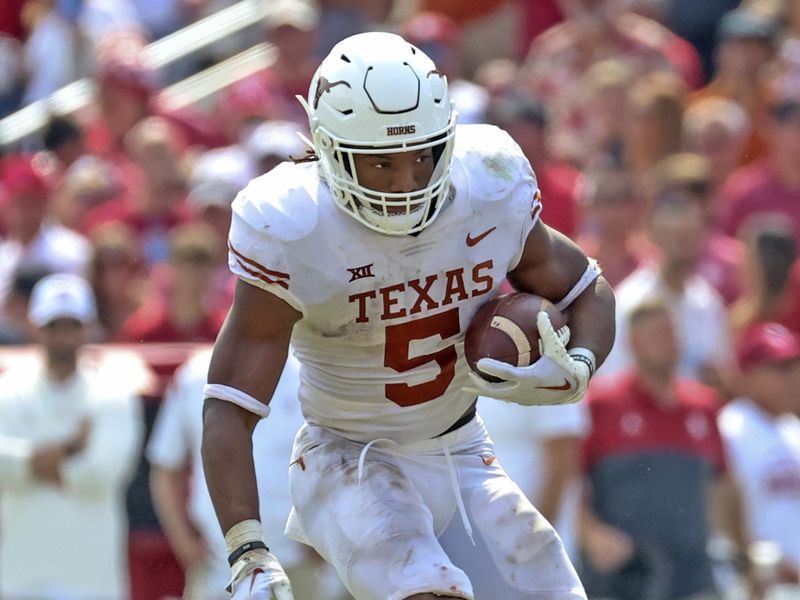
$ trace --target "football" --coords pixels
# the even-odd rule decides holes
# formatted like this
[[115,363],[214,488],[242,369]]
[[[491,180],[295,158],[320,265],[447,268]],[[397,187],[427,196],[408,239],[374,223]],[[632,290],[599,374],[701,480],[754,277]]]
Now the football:
[[483,305],[474,316],[465,334],[464,349],[465,357],[470,367],[483,378],[492,382],[499,382],[498,378],[480,372],[475,365],[481,358],[490,358],[517,366],[528,366],[540,358],[539,336],[536,322],[538,311],[547,311],[556,332],[567,324],[566,315],[556,309],[552,303],[538,295],[523,293],[512,293],[495,298]]

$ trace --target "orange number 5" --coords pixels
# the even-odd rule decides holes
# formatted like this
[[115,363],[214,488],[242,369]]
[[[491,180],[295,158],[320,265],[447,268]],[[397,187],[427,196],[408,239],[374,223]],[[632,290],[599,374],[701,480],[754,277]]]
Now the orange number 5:
[[385,397],[400,406],[411,406],[430,401],[442,395],[454,378],[457,355],[455,346],[451,344],[434,353],[410,357],[410,345],[412,341],[439,335],[443,340],[458,334],[460,330],[458,308],[453,308],[444,312],[420,319],[387,327],[386,334],[384,365],[401,373],[434,361],[440,366],[440,373],[430,381],[415,385],[401,384],[385,384]]

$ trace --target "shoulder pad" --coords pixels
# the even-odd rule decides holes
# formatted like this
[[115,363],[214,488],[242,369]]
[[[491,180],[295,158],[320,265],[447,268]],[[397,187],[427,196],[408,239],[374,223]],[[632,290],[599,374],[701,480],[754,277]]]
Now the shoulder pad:
[[471,197],[489,201],[497,201],[506,198],[521,184],[532,185],[534,191],[537,187],[536,179],[530,164],[520,148],[507,132],[495,126],[489,125],[467,125],[459,127],[456,134],[455,159],[463,169],[462,175],[467,179]]
[[251,181],[237,196],[232,205],[233,212],[256,231],[260,231],[277,240],[286,241],[293,241],[308,235],[316,226],[318,213],[316,199],[318,181],[316,177],[316,165],[284,162],[269,172]]

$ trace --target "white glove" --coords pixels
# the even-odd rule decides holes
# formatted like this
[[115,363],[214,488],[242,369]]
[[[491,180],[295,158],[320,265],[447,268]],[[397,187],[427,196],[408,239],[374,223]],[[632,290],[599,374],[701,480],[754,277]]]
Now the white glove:
[[229,588],[232,600],[294,600],[292,589],[288,577],[275,556],[265,549],[256,549],[248,552],[239,558],[232,567],[232,578]]
[[225,540],[229,555],[229,561],[232,560],[231,569],[232,576],[228,587],[232,600],[294,600],[289,579],[275,556],[270,553],[263,541],[263,533],[260,521],[253,519],[238,522],[225,533]]
[[469,373],[474,385],[469,387],[480,395],[523,405],[557,405],[577,402],[583,397],[587,389],[589,380],[595,369],[596,359],[592,351],[585,348],[566,349],[568,335],[560,337],[554,329],[546,312],[540,311],[537,316],[537,328],[539,333],[541,357],[531,365],[524,367],[517,367],[497,360],[486,358],[479,360],[475,366],[481,371],[504,380],[499,383],[492,383],[485,380],[476,373]]

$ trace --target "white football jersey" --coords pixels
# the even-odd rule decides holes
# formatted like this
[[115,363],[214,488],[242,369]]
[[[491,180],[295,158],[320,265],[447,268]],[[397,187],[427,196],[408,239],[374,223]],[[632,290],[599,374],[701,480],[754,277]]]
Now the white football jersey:
[[378,438],[389,438],[403,444],[437,436],[453,424],[475,400],[475,394],[462,389],[470,382],[463,352],[464,331],[479,307],[494,296],[505,275],[519,263],[527,235],[538,219],[541,208],[535,175],[518,146],[503,130],[485,124],[458,127],[452,170],[453,193],[437,219],[417,236],[390,236],[371,231],[340,210],[313,163],[299,164],[285,163],[251,182],[234,200],[229,255],[230,268],[239,277],[281,297],[304,315],[294,328],[292,343],[301,368],[299,396],[306,419],[351,440],[366,442]]

